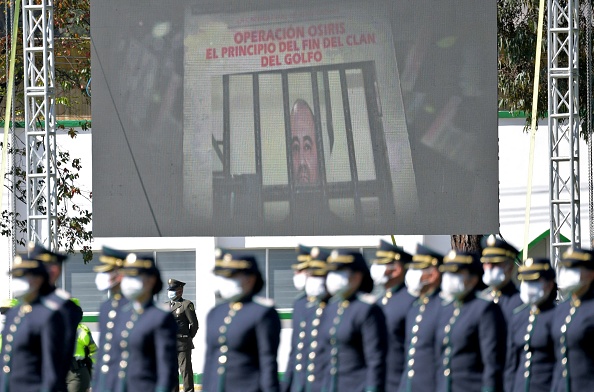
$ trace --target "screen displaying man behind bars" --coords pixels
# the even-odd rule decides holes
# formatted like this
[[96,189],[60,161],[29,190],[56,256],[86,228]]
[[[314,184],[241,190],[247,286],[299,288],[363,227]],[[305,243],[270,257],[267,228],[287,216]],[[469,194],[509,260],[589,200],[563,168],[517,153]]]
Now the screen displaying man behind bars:
[[171,311],[178,325],[177,344],[179,370],[182,376],[183,382],[183,387],[185,392],[194,391],[193,369],[191,359],[191,353],[194,346],[192,341],[198,330],[198,322],[196,317],[194,304],[189,300],[182,298],[183,292],[183,288],[186,283],[173,279],[168,279],[168,297],[170,300]]

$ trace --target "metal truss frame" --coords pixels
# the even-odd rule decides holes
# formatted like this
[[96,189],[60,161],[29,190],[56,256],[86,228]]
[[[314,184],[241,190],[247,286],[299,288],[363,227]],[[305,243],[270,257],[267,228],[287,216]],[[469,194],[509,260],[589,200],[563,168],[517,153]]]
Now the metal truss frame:
[[25,109],[26,166],[27,232],[28,240],[38,242],[52,250],[57,249],[57,181],[56,158],[55,86],[54,39],[53,12],[53,0],[23,0],[23,16],[24,87]]
[[[579,166],[579,133],[580,127],[579,108],[578,71],[579,49],[579,0],[548,0],[548,111],[550,174],[550,260],[556,267],[564,249],[569,246],[580,245],[580,199]],[[561,233],[571,242],[562,242]]]
[[[548,0],[548,112],[550,167],[550,257],[555,266],[565,247],[580,244],[579,136],[580,125],[578,92],[579,0]],[[25,101],[25,108],[27,207],[27,219],[28,239],[40,242],[52,249],[57,249],[57,181],[56,156],[54,39],[53,32],[53,0],[23,0],[23,29]],[[562,231],[571,242],[561,242]]]

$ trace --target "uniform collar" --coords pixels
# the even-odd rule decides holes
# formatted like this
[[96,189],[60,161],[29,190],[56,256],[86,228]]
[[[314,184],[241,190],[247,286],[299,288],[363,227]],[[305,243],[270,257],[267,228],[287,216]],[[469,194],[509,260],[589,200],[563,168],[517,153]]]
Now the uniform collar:
[[476,298],[477,292],[476,288],[467,293],[462,299],[454,299],[453,302],[462,305],[466,303],[471,301]]
[[518,292],[517,288],[516,287],[511,280],[508,283],[499,290],[502,294],[503,295],[512,295]]
[[488,297],[492,298],[509,297],[519,292],[511,280],[500,288],[488,287],[482,291],[482,294]]
[[170,305],[172,309],[176,309],[182,306],[182,302],[180,301],[170,301]]
[[357,289],[355,292],[351,294],[348,298],[343,298],[342,296],[338,295],[332,296],[328,302],[332,303],[339,302],[347,301],[352,302],[357,296],[360,293]]
[[440,291],[441,291],[439,287],[435,287],[432,291],[427,293],[423,296],[418,297],[416,301],[414,301],[418,304],[420,304],[427,303],[440,295]]
[[250,293],[236,300],[232,301],[223,301],[226,303],[245,303],[252,302],[253,300],[254,294],[252,293]]
[[307,308],[319,307],[321,304],[325,304],[329,301],[329,297],[327,296],[323,298],[313,297],[308,297],[308,301],[306,305]]
[[538,307],[540,311],[545,311],[554,308],[556,305],[556,296],[557,290],[555,286],[554,286],[553,290],[552,290],[547,299],[540,304],[539,303]]
[[594,298],[594,281],[590,283],[590,287],[588,289],[579,299],[580,302],[582,302],[586,300],[589,300]]
[[405,285],[403,281],[402,283],[398,284],[391,288],[386,290],[386,293],[389,292],[393,295],[394,294],[402,289],[406,288],[405,287]]

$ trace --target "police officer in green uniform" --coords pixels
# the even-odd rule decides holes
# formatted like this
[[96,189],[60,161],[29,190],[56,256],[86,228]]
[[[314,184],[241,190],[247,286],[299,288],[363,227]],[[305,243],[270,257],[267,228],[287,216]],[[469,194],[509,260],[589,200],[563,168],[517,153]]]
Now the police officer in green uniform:
[[193,340],[199,328],[194,306],[190,300],[183,298],[183,288],[187,283],[174,279],[169,279],[167,289],[170,308],[178,326],[177,339],[177,351],[179,370],[182,376],[184,392],[190,392],[194,391],[193,371],[192,367],[191,354],[194,347]]
[[[95,359],[95,355],[97,351],[97,347],[92,336],[89,328],[85,325],[80,323],[77,328],[77,332],[75,350],[71,363],[70,369],[67,374],[66,381],[68,392],[86,392],[89,388],[91,384],[92,370]],[[80,302],[77,297],[70,299],[80,308]]]

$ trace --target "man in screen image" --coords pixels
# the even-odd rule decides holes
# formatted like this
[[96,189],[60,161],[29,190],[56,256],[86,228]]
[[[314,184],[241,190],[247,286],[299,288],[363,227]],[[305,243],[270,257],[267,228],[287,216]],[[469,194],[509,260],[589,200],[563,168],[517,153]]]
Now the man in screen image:
[[318,158],[318,151],[315,132],[315,122],[313,113],[307,102],[301,99],[297,99],[291,109],[290,117],[291,135],[292,167],[293,183],[297,186],[312,186],[319,185]]
[[328,230],[344,230],[344,222],[330,210],[322,185],[320,167],[323,152],[317,142],[315,116],[309,104],[304,99],[296,99],[291,108],[290,116],[292,167],[292,180],[294,187],[293,199],[294,207],[290,223],[284,222],[291,226],[294,233],[311,234],[321,233]]

